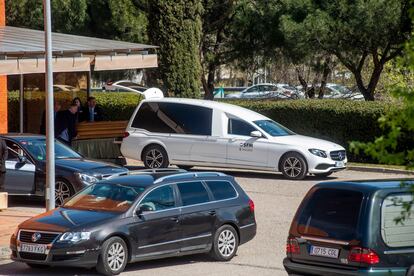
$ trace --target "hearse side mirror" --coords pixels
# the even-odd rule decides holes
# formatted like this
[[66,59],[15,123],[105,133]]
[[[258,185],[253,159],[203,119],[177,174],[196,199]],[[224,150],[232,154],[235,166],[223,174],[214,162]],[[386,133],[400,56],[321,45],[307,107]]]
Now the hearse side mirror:
[[22,155],[18,155],[19,161],[21,163],[27,163],[27,158],[26,157]]
[[251,137],[260,138],[264,137],[263,136],[261,132],[259,131],[252,131],[250,134]]
[[139,217],[146,213],[151,212],[155,211],[154,210],[151,206],[145,204],[143,205],[142,205],[138,208],[136,212],[137,216],[139,216]]

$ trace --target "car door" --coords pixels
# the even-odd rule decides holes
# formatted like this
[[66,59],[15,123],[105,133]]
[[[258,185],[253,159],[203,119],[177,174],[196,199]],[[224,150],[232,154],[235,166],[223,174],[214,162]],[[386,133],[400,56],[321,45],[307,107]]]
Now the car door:
[[227,155],[226,162],[227,164],[244,166],[263,167],[268,167],[268,142],[266,138],[250,137],[250,132],[259,130],[247,122],[235,117],[229,117],[228,121],[226,137],[227,139]]
[[26,194],[30,194],[34,192],[35,176],[35,172],[36,168],[34,164],[24,155],[24,151],[20,146],[13,142],[6,140],[6,143],[8,147],[8,157],[5,163],[6,167],[6,171],[4,183],[4,190],[10,194],[22,195]]
[[185,252],[186,251],[200,250],[207,249],[212,242],[213,238],[213,233],[215,228],[216,218],[216,212],[214,208],[214,203],[211,202],[211,196],[207,190],[203,182],[199,181],[187,182],[177,183],[181,205],[181,214],[179,220],[180,227],[183,235],[181,245],[181,251]]
[[142,258],[178,252],[180,248],[181,231],[179,228],[179,208],[177,208],[176,199],[174,188],[172,185],[165,185],[156,188],[145,195],[139,204],[137,209],[145,207],[147,211],[137,215],[136,220],[131,227],[131,233],[134,239],[137,243],[137,257]]

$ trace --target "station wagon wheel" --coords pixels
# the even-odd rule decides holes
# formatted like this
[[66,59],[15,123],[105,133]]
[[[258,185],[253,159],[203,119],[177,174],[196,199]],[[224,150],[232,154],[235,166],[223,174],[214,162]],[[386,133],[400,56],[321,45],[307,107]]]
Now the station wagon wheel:
[[210,255],[215,259],[219,261],[228,261],[232,259],[235,255],[237,251],[238,247],[239,241],[238,235],[236,231],[232,226],[228,225],[224,225],[217,230],[214,237],[213,246],[211,250]]
[[70,198],[74,193],[71,185],[65,181],[61,179],[57,179],[55,183],[55,202],[58,207],[63,205],[66,199]]
[[143,152],[143,159],[142,159],[146,168],[155,169],[160,168],[164,168],[168,167],[168,157],[166,151],[161,146],[157,145],[151,145],[147,147],[146,147]]
[[97,266],[97,271],[104,275],[118,275],[124,270],[126,265],[128,261],[128,249],[124,240],[119,237],[111,237],[103,243]]
[[280,168],[283,174],[286,178],[291,179],[299,180],[305,178],[305,177],[307,173],[307,163],[306,163],[304,158],[300,154],[293,152],[285,154],[281,160],[280,167]]

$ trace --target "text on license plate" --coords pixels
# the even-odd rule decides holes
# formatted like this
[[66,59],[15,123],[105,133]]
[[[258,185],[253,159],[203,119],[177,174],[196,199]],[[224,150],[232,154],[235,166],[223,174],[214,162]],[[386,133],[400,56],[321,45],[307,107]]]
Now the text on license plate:
[[342,161],[338,161],[336,162],[335,163],[335,167],[344,167],[345,165],[346,164]]
[[46,252],[46,245],[31,244],[27,244],[23,243],[20,246],[20,252],[25,252],[41,254],[45,254]]
[[317,256],[319,256],[331,258],[338,258],[339,254],[339,249],[330,248],[315,246],[311,246],[310,251],[310,255]]

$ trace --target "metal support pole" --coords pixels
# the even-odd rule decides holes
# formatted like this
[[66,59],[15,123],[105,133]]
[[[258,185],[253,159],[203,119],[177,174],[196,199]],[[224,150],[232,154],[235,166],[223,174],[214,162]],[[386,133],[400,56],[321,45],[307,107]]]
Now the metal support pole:
[[24,124],[23,126],[24,120],[24,76],[22,73],[20,76],[20,81],[19,100],[19,123],[20,133],[23,133],[24,131]]
[[51,7],[50,0],[43,0],[44,16],[45,45],[46,74],[45,76],[46,86],[45,84],[46,90],[46,208],[48,211],[55,208],[55,163],[54,124],[54,115],[53,92],[53,79],[52,56],[52,44],[51,21]]
[[93,70],[92,66],[90,66],[90,70],[87,73],[87,97],[88,99],[91,95],[91,80],[92,70]]

